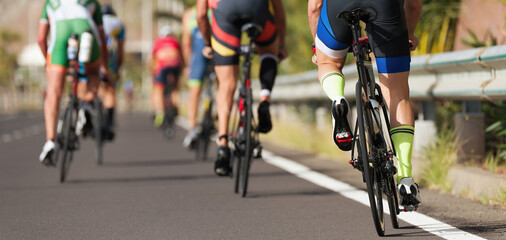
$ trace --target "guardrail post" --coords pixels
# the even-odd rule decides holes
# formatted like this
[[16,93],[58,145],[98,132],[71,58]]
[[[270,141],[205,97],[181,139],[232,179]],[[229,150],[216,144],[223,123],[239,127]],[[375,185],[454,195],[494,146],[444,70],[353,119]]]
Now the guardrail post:
[[463,113],[457,113],[454,120],[455,124],[457,155],[457,161],[460,163],[464,163],[472,161],[482,162],[485,156],[485,118],[484,113],[481,112],[481,103],[478,101],[465,101],[463,105]]
[[[435,101],[421,101],[419,104],[419,109],[418,120],[415,121],[414,149],[413,153],[416,157],[420,154],[420,150],[427,146],[432,142],[433,142],[437,132],[436,124],[435,122],[436,118]],[[420,169],[415,167],[412,169]]]

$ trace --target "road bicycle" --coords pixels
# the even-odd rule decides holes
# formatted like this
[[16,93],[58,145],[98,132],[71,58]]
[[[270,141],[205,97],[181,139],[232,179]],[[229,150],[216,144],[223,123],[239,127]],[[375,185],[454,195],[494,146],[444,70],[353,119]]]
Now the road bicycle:
[[[372,51],[367,37],[361,38],[361,31],[360,20],[367,19],[369,13],[363,9],[357,9],[350,12],[344,11],[339,14],[338,18],[345,20],[349,25],[351,29],[353,38],[353,42],[350,51],[355,55],[358,74],[358,80],[356,87],[357,120],[355,125],[350,164],[362,172],[364,182],[366,183],[370,206],[376,230],[379,236],[384,236],[385,228],[383,205],[383,194],[385,195],[388,202],[392,224],[394,228],[399,228],[397,216],[400,212],[395,179],[396,169],[393,163],[393,156],[395,156],[395,152],[392,141],[389,134],[390,126],[388,109],[384,100],[380,86],[376,84],[374,77],[372,63],[370,55]],[[357,157],[355,157],[355,147],[356,145]]]
[[[79,78],[85,77],[85,72],[84,63],[78,60],[79,48],[79,35],[75,34],[71,34],[68,41],[67,57],[69,61],[68,74],[72,76],[72,82],[71,91],[66,101],[66,106],[58,122],[56,137],[58,143],[56,148],[55,157],[56,163],[61,160],[60,177],[60,182],[62,183],[66,180],[73,157],[73,152],[79,149],[79,140],[76,133],[76,129],[79,107],[79,101],[77,95],[77,91]],[[92,34],[86,32],[82,34]]]
[[202,96],[202,107],[203,115],[202,119],[198,125],[198,132],[197,137],[195,141],[195,145],[196,159],[200,159],[207,160],[208,154],[208,148],[211,141],[211,137],[216,131],[213,114],[214,100],[213,88],[216,81],[216,75],[213,70],[212,64],[209,64],[209,73],[207,79],[206,86]]
[[239,96],[234,116],[233,124],[234,128],[231,134],[231,138],[234,148],[232,155],[231,167],[237,159],[234,192],[239,193],[242,197],[246,196],[248,184],[249,173],[252,157],[261,158],[261,147],[255,122],[253,116],[252,104],[253,104],[250,75],[251,67],[251,57],[254,52],[254,40],[262,31],[262,27],[255,24],[249,23],[244,25],[241,30],[246,33],[249,39],[249,44],[240,46],[240,53],[244,59],[242,66],[241,85],[239,89]]

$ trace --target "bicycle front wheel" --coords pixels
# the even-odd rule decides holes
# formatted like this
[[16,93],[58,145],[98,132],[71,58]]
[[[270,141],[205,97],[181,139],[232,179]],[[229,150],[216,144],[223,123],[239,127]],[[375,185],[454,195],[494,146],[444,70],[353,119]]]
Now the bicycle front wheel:
[[75,139],[75,133],[71,131],[72,129],[72,123],[73,115],[72,103],[69,104],[70,107],[66,109],[63,117],[62,134],[61,153],[62,159],[61,157],[60,179],[61,184],[66,180],[72,159],[74,143]]
[[246,110],[244,125],[244,130],[243,135],[245,146],[243,155],[239,158],[241,168],[239,174],[239,183],[240,193],[242,197],[245,197],[247,193],[248,182],[250,165],[251,165],[252,145],[252,112],[252,96],[251,89],[246,90],[246,95],[245,112]]
[[102,105],[98,97],[95,97],[94,102],[95,115],[93,128],[95,140],[95,157],[98,165],[102,165],[103,161],[103,131],[102,131],[104,123],[104,119]]
[[373,145],[372,126],[371,116],[365,103],[366,95],[363,91],[362,85],[359,81],[356,86],[357,117],[358,119],[360,150],[360,157],[363,163],[363,172],[366,183],[373,220],[378,236],[384,236],[385,226],[384,222],[383,205],[380,168],[374,165],[373,161],[371,161],[374,157],[375,150]]

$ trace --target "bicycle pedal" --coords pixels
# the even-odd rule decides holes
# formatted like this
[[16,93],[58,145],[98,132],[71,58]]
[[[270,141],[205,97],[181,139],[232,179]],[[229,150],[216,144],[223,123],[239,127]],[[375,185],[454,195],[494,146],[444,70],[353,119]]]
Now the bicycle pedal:
[[363,171],[362,162],[357,159],[351,159],[349,162],[350,165],[355,169],[360,170],[358,171]]
[[411,212],[416,211],[418,210],[418,206],[412,205],[407,205],[409,206],[404,206],[404,207],[403,211],[406,212]]

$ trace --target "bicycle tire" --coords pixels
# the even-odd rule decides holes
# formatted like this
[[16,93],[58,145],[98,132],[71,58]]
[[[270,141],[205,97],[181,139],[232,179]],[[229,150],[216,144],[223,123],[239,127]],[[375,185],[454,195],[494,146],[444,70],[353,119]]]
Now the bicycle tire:
[[246,93],[245,104],[244,110],[246,111],[244,125],[243,139],[245,144],[243,156],[241,156],[239,161],[241,165],[239,177],[239,189],[241,197],[245,197],[247,193],[248,184],[249,176],[249,169],[251,164],[252,146],[252,139],[251,135],[252,129],[252,96],[251,89],[247,89]]
[[390,214],[392,225],[394,229],[398,229],[399,227],[398,217],[396,216],[400,213],[399,206],[397,192],[395,181],[394,177],[392,176],[387,179],[388,183],[387,182],[388,186],[387,187],[391,194],[391,196],[387,195],[387,199],[389,207]]
[[71,150],[70,145],[72,144],[71,141],[73,142],[71,129],[73,112],[72,105],[73,107],[72,100],[69,106],[65,111],[63,118],[63,123],[62,132],[63,136],[62,143],[62,158],[60,172],[60,183],[64,183],[67,178],[70,166],[72,159],[73,150]]
[[211,139],[211,133],[214,127],[212,126],[214,125],[212,121],[211,110],[211,105],[210,105],[204,114],[204,119],[202,120],[201,127],[201,131],[198,136],[198,137],[195,142],[196,159],[198,160],[201,159],[205,161],[207,160],[208,156],[208,152],[209,146]]
[[213,102],[211,101],[207,110],[205,113],[204,126],[205,124],[204,130],[205,128],[203,142],[202,156],[203,160],[207,160],[208,156],[209,144],[210,146],[212,132],[214,128],[214,125],[212,117],[212,110]]
[[234,193],[238,194],[239,192],[239,180],[241,165],[241,160],[238,156],[235,151],[232,154],[231,158],[233,161],[237,161],[236,168],[236,172],[234,182],[235,182],[234,187]]
[[[372,145],[370,141],[372,138],[370,135],[371,131],[366,129],[371,127],[370,116],[365,115],[370,111],[366,111],[363,97],[362,86],[361,82],[357,82],[356,87],[356,92],[357,114],[359,130],[360,151],[361,159],[363,163],[363,172],[366,182],[372,216],[376,231],[379,236],[384,236],[385,228],[383,209],[383,204],[381,184],[378,180],[379,175],[378,168],[375,168],[369,160],[369,155],[368,147],[370,150]],[[366,138],[366,131],[368,136]]]
[[98,166],[103,164],[103,130],[102,132],[103,126],[103,116],[102,105],[98,97],[95,97],[94,102],[94,106],[95,114],[93,127],[95,142],[95,158],[97,162]]

